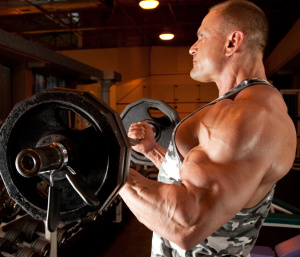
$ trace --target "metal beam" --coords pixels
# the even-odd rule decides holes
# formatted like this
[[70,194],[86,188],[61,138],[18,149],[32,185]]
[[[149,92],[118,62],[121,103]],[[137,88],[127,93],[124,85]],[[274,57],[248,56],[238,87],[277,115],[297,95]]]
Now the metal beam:
[[103,79],[103,71],[99,70],[87,65],[65,56],[34,43],[31,42],[0,29],[0,47],[5,49],[19,54],[20,55],[27,56],[31,58],[40,62],[44,62],[49,64],[53,67],[61,67],[67,69],[75,76],[80,77],[90,77],[92,76],[98,79]]
[[184,40],[185,42],[185,38],[182,31],[180,26],[179,25],[177,18],[174,12],[171,4],[169,0],[168,2],[168,6],[173,18],[175,22],[175,24],[177,27],[179,31],[180,35],[183,41]]
[[265,62],[265,65],[267,76],[270,77],[273,75],[281,68],[296,56],[300,53],[300,18],[299,18],[283,39],[280,41],[268,57]]
[[[90,31],[105,30],[109,30],[128,29],[132,29],[136,28],[136,25],[123,25],[117,26],[119,25],[113,26],[111,26],[107,25],[109,26],[89,27],[81,27],[66,29],[67,28],[56,29],[36,30],[32,30],[22,31],[22,34],[29,34],[27,35],[34,34],[44,34],[59,33],[63,33],[75,31]],[[200,23],[198,22],[178,22],[178,26],[187,25],[197,25]],[[146,27],[157,27],[161,28],[161,24],[143,24],[139,26]],[[18,33],[13,31],[10,33]]]
[[137,23],[132,17],[119,2],[118,0],[115,0],[115,2],[124,13],[130,20],[135,26],[143,35],[145,39],[146,39],[149,44],[151,44],[151,41],[149,37],[144,31]]

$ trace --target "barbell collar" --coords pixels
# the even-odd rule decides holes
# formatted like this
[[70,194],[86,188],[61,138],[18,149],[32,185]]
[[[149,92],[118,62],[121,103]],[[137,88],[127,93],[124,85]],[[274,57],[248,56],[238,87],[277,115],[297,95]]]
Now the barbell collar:
[[90,190],[86,185],[84,181],[77,175],[73,173],[68,173],[65,175],[68,180],[74,189],[86,204],[90,205],[88,206],[96,207],[100,205],[100,202],[94,193],[90,191]]

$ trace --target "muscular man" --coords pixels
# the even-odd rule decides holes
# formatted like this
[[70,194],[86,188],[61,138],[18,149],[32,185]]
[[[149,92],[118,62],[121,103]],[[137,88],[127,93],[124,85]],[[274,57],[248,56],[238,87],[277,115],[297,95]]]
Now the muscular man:
[[142,153],[160,169],[158,181],[148,180],[134,170],[130,170],[128,181],[119,193],[126,203],[139,220],[154,232],[152,243],[152,256],[248,256],[255,242],[262,224],[269,210],[276,182],[288,173],[294,160],[296,148],[296,132],[280,93],[267,82],[262,59],[267,37],[267,23],[263,12],[255,5],[246,1],[227,1],[212,8],[203,21],[197,33],[198,39],[190,49],[190,53],[193,57],[192,79],[203,82],[215,82],[218,88],[220,97],[203,108],[199,109],[181,122],[175,129],[168,151],[155,142],[152,130],[146,123],[132,124],[128,134],[129,137],[142,139],[134,149]]

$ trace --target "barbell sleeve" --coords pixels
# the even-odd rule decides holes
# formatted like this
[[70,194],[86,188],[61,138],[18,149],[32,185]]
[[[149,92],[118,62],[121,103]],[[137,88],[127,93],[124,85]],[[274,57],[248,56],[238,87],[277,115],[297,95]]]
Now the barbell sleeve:
[[60,148],[59,144],[53,143],[52,145],[31,149],[31,148],[23,150],[18,154],[15,161],[15,165],[17,170],[22,176],[27,177],[32,177],[37,175],[40,173],[47,171],[59,169],[64,164],[66,157],[66,153]]

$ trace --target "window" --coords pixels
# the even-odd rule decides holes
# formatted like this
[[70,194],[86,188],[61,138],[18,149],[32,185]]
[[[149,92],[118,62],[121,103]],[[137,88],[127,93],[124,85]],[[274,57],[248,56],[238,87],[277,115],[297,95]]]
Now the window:
[[55,87],[65,88],[66,86],[66,82],[64,79],[52,76],[47,76],[38,74],[34,74],[34,86],[35,84],[34,93],[35,93],[43,91],[45,89],[51,89]]

